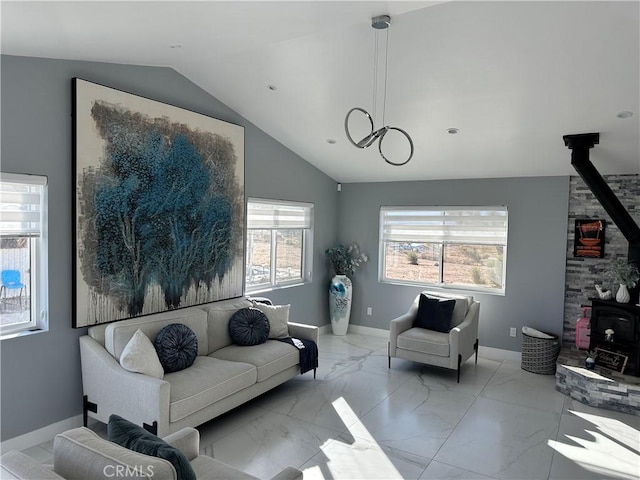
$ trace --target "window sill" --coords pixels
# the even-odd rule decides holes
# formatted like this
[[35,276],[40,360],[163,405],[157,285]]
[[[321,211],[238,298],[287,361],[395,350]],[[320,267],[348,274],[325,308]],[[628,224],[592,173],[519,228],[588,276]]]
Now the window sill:
[[383,284],[398,285],[415,287],[437,291],[453,293],[458,292],[465,292],[501,296],[506,296],[505,290],[475,288],[453,285],[434,284],[388,279],[380,279],[379,282]]
[[32,329],[13,332],[8,332],[0,335],[0,341],[26,336],[37,334],[44,333],[48,331],[48,329],[32,328]]
[[245,291],[245,295],[254,295],[272,291],[285,289],[293,287],[297,287],[310,284],[312,282],[298,282],[290,284],[271,286],[273,285],[266,286],[259,288]]

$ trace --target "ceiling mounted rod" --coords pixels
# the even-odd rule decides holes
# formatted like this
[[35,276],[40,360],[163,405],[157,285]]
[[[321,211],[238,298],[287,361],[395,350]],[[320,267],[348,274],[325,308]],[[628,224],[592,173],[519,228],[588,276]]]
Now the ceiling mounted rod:
[[599,133],[588,133],[584,134],[568,135],[563,136],[564,143],[571,151],[571,164],[589,188],[630,244],[640,245],[640,228],[592,163],[589,158],[591,148],[599,143]]
[[[359,107],[354,107],[347,112],[344,123],[345,131],[347,137],[351,144],[358,148],[367,148],[378,141],[378,149],[381,157],[389,164],[395,166],[399,166],[404,165],[410,161],[414,153],[414,144],[409,134],[403,129],[396,127],[391,127],[386,125],[376,130],[373,117],[363,108]],[[389,159],[383,152],[382,143],[386,134],[392,130],[398,132],[406,138],[408,142],[410,150],[409,156],[406,160],[399,162],[395,162]],[[361,112],[369,122],[371,129],[370,133],[357,142],[352,137],[349,130],[349,122],[351,115],[355,112]],[[378,58],[378,33],[376,32],[375,54],[374,63],[373,101],[374,117],[376,113],[377,95],[378,86],[377,84]],[[371,18],[371,26],[377,30],[387,30],[391,23],[390,15],[382,15]],[[385,122],[387,79],[388,66],[387,64],[388,52],[388,31],[385,46],[385,62],[382,119],[383,126]]]

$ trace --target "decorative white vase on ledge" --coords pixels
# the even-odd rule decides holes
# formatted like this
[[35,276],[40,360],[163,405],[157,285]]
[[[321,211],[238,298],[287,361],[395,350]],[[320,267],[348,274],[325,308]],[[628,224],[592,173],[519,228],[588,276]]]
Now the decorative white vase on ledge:
[[623,284],[620,284],[620,286],[616,294],[615,300],[619,303],[629,303],[630,299],[630,295],[628,291],[627,286]]
[[335,275],[331,281],[329,292],[330,315],[332,330],[334,335],[342,336],[346,335],[349,323],[352,299],[352,281],[345,275]]

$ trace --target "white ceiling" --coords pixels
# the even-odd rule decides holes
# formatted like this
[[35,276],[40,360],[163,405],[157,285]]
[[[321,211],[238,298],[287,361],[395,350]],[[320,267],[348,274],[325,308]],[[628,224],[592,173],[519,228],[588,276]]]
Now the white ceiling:
[[[593,149],[590,157],[602,174],[640,173],[640,11],[639,2],[423,2],[327,1],[263,2],[1,2],[2,54],[172,67],[328,175],[341,182],[559,175],[575,174],[562,139],[563,134],[601,132],[600,144]],[[382,14],[391,14],[386,123],[407,130],[415,141],[415,155],[409,164],[399,167],[388,166],[380,157],[375,146],[365,150],[355,149],[344,134],[344,114],[355,105],[373,111],[373,54],[376,31],[370,27],[370,18]],[[615,114],[626,109],[635,114],[627,120],[618,119]],[[459,135],[446,134],[449,127],[460,128]]]

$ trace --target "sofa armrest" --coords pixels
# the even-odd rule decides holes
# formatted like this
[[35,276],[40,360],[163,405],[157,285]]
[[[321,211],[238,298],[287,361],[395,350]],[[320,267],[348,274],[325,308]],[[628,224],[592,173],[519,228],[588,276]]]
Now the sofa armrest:
[[291,467],[287,467],[272,478],[271,480],[303,480],[303,472],[296,468]]
[[390,321],[389,340],[389,355],[395,358],[397,345],[397,337],[403,332],[412,328],[416,313],[410,310],[410,311]]
[[450,330],[451,361],[457,363],[457,358],[458,354],[462,355],[462,362],[466,361],[474,352],[474,346],[478,336],[479,310],[480,302],[474,302],[470,307],[468,312],[463,322],[459,325]]
[[319,328],[316,326],[292,322],[288,322],[288,328],[290,336],[296,338],[301,338],[309,340],[313,340],[318,345],[319,335]]
[[89,336],[81,336],[80,340],[81,364],[83,387],[84,394],[88,396],[88,401],[97,404],[97,412],[93,416],[107,424],[109,416],[113,413],[117,414],[139,425],[158,422],[158,436],[163,436],[169,434],[169,426],[170,384],[165,381],[145,375],[127,371],[97,342]]
[[186,427],[163,438],[163,440],[181,451],[187,458],[190,461],[199,456],[200,435],[198,430],[192,427]]
[[52,470],[41,464],[37,463],[34,459],[18,451],[14,450],[3,454],[0,458],[0,476],[3,480],[16,479],[22,479],[29,480],[33,479],[50,480],[59,480],[64,479]]

